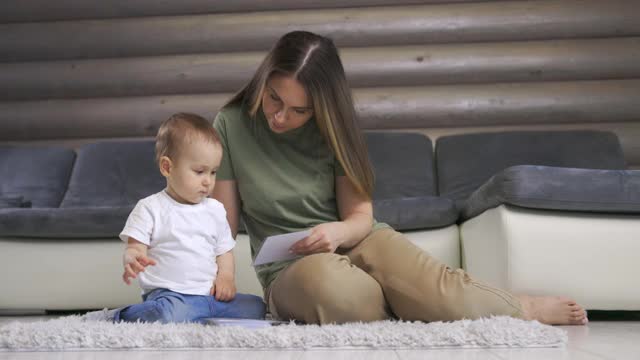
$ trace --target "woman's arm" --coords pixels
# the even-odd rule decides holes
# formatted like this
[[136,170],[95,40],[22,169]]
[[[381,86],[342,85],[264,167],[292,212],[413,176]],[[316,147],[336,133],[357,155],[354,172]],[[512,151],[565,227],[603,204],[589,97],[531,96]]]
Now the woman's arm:
[[345,225],[345,237],[338,247],[349,248],[355,246],[367,236],[371,231],[373,224],[373,210],[371,200],[358,192],[349,179],[345,176],[338,176],[336,179],[336,194],[337,202],[340,218]]
[[338,176],[336,179],[336,196],[339,214],[341,221],[325,223],[315,226],[308,237],[295,243],[290,250],[295,253],[305,255],[324,252],[334,252],[338,247],[349,248],[355,246],[361,241],[370,233],[373,223],[373,213],[371,200],[358,192],[349,179],[345,176]]
[[233,238],[235,239],[238,232],[239,216],[240,212],[240,196],[237,188],[237,184],[235,180],[221,180],[216,182],[213,192],[212,197],[221,202],[224,206]]

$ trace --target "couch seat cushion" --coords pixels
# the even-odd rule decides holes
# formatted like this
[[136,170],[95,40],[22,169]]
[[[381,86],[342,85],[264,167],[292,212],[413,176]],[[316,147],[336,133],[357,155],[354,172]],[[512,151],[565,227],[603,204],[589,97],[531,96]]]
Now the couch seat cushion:
[[508,204],[528,208],[573,211],[614,213],[640,213],[640,170],[603,170],[524,165],[511,167],[495,175],[471,195],[464,205],[462,212],[462,219],[468,219],[501,204]]
[[374,200],[373,203],[374,216],[377,221],[383,222],[388,224],[396,230],[403,231],[421,229],[437,228],[451,225],[457,221],[458,213],[453,201],[449,199],[435,196],[423,196],[421,197],[410,197],[379,200]]
[[52,239],[59,238],[71,239],[76,238],[117,238],[134,206],[122,206],[120,207],[87,207],[65,208],[22,208],[0,209],[0,237],[15,237],[48,238]]
[[431,140],[423,134],[418,133],[386,132],[366,132],[366,139],[370,158],[375,175],[375,187],[373,197],[374,217],[377,221],[387,223],[395,229],[402,231],[420,229],[428,229],[448,226],[456,222],[458,214],[451,200],[437,197],[433,158],[433,148]]

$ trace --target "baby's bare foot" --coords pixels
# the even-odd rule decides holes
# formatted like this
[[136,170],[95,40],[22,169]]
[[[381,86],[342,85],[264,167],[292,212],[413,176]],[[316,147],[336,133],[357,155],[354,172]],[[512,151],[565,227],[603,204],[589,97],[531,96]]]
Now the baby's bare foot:
[[525,319],[530,320],[537,320],[542,323],[552,325],[585,325],[588,321],[586,311],[574,301],[566,297],[554,296],[535,297],[523,295],[518,297],[522,305]]

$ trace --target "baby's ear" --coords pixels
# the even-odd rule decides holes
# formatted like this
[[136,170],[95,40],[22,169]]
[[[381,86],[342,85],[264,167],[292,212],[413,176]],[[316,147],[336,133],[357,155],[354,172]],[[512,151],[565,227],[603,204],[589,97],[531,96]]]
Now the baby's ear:
[[171,159],[166,156],[162,156],[159,160],[159,168],[162,175],[166,177],[170,175],[171,171],[172,165]]

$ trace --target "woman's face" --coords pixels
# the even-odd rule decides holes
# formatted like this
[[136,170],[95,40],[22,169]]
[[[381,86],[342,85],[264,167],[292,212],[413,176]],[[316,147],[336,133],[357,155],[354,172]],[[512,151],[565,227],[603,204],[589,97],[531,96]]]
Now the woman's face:
[[267,81],[266,87],[262,100],[262,109],[272,131],[276,133],[283,133],[303,126],[313,116],[313,109],[304,87],[293,77],[277,74],[271,76]]

